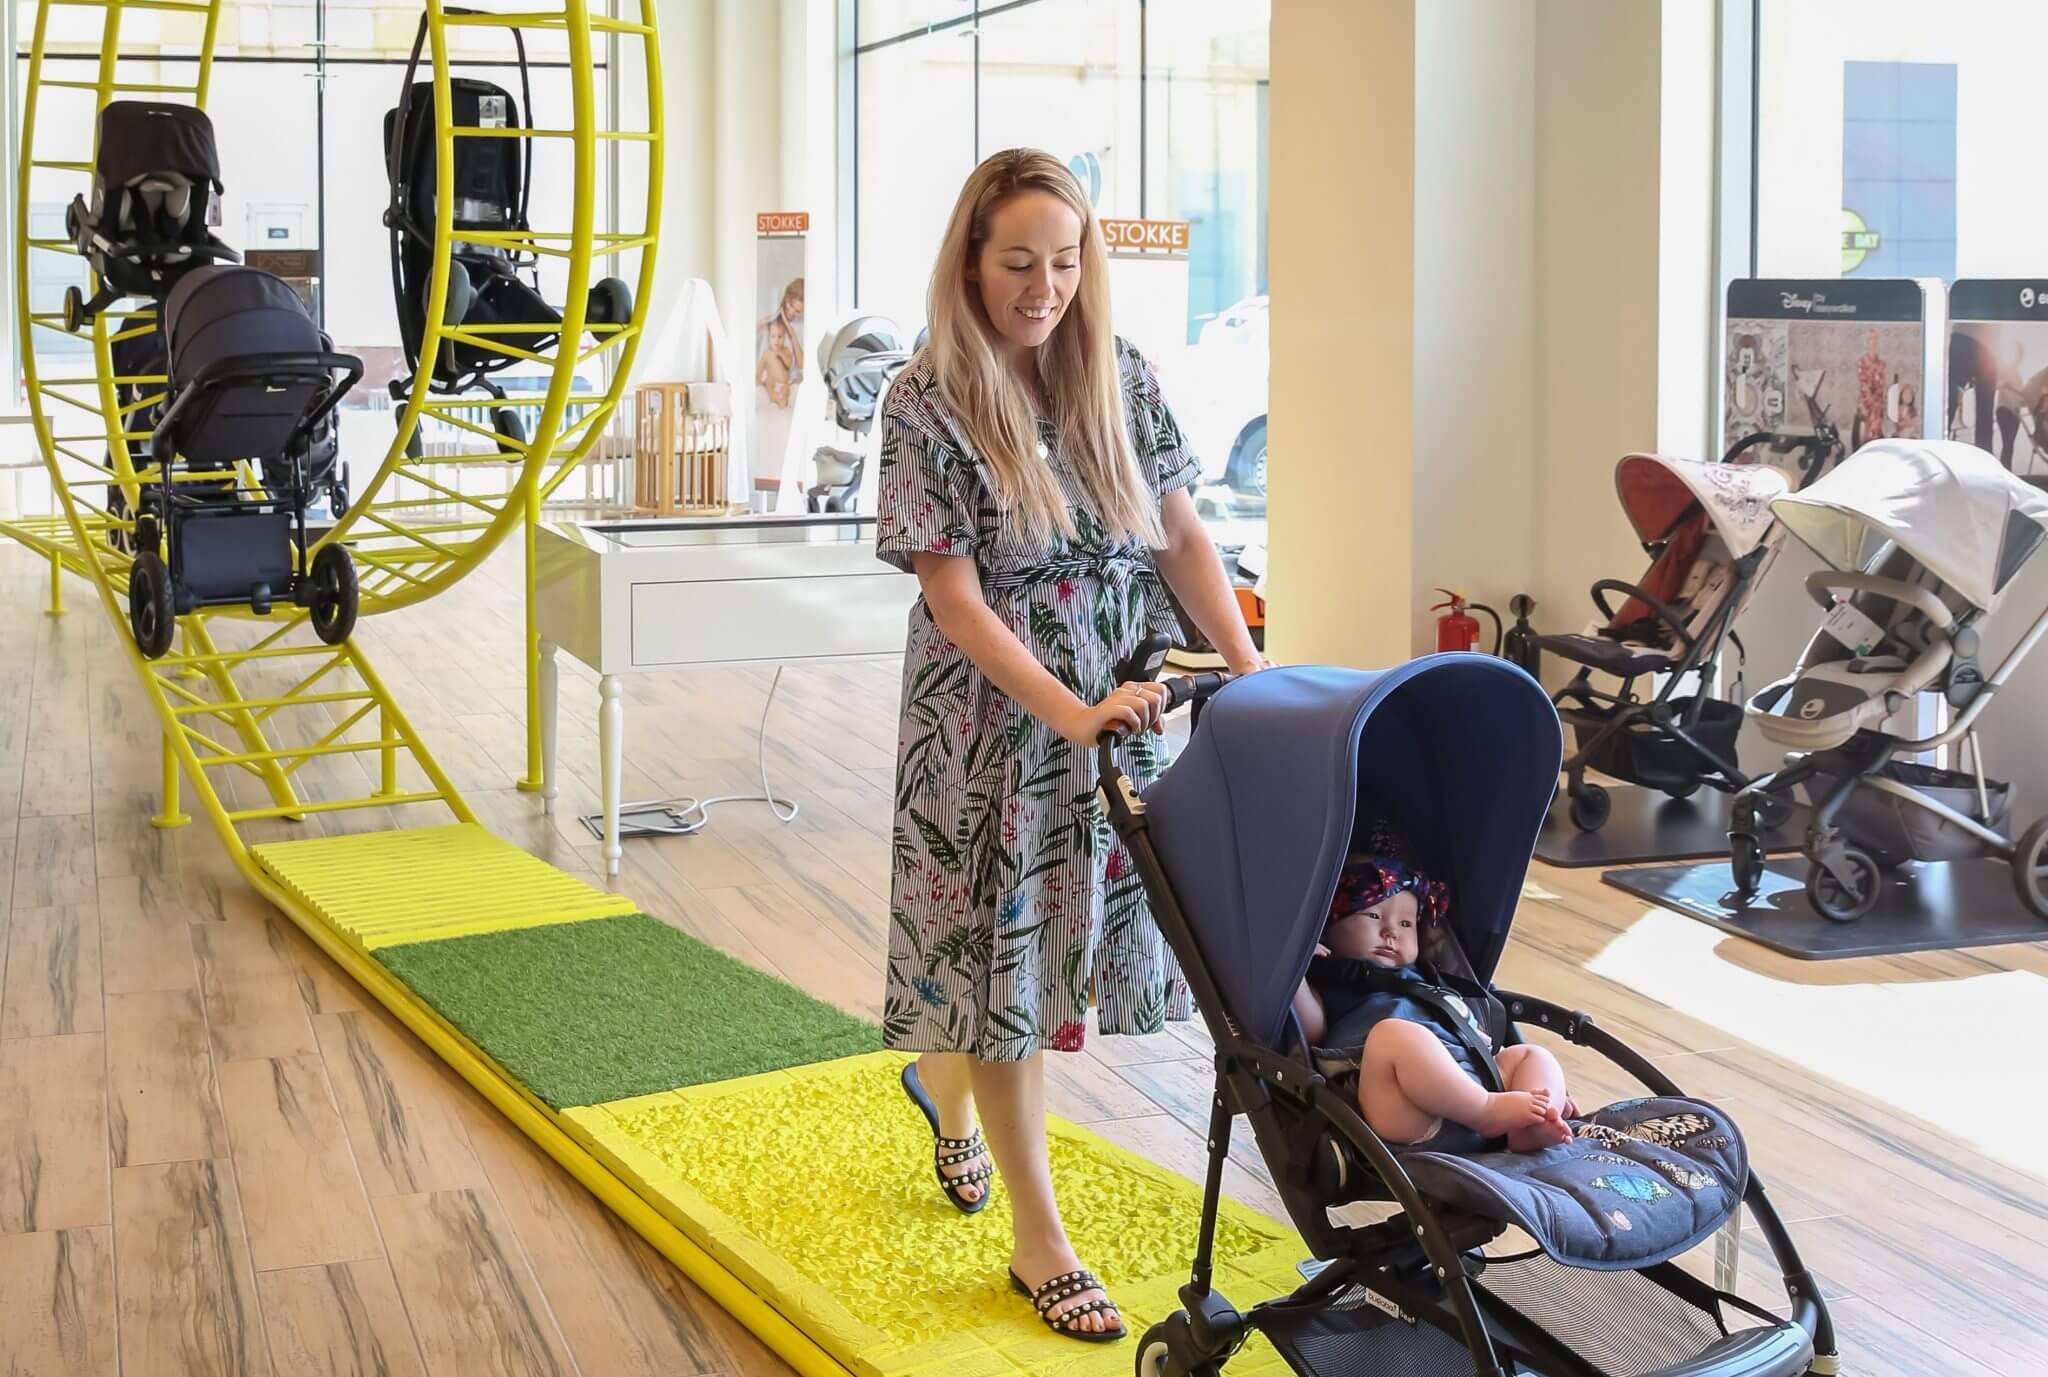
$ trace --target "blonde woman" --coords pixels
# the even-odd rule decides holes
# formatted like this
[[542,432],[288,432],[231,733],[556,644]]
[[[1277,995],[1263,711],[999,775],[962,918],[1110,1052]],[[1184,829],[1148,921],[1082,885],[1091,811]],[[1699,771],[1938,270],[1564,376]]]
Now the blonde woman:
[[1113,667],[1148,634],[1175,625],[1161,577],[1237,673],[1263,666],[1187,489],[1199,472],[1146,360],[1111,331],[1105,249],[1087,200],[1067,168],[1043,151],[1011,150],[992,156],[970,176],[955,206],[932,277],[928,343],[893,386],[884,412],[878,495],[880,556],[919,577],[923,596],[910,616],[901,711],[885,1030],[889,1046],[923,1054],[904,1071],[904,1087],[932,1125],[937,1181],[957,1209],[978,1213],[1000,1166],[1014,1215],[1010,1281],[1056,1332],[1094,1342],[1125,1335],[1115,1304],[1074,1253],[1055,1201],[1045,1130],[1044,1051],[1080,1052],[1092,994],[1103,1034],[1151,1033],[1192,1013],[1188,989],[1149,914],[1138,879],[1095,802],[1092,746],[1105,731],[1122,731],[1121,766],[1143,784],[1166,763],[1156,739],[1163,689],[1113,681]]

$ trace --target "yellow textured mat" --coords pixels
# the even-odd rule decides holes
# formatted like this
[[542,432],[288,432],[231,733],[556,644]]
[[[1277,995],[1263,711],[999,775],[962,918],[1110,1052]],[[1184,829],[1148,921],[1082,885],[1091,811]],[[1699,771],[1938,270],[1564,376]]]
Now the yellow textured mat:
[[[1201,1207],[1198,1187],[1085,1130],[1054,1120],[1052,1159],[1056,1185],[1078,1254],[1110,1287],[1133,1338],[1117,1345],[1089,1345],[1051,1334],[1006,1282],[1009,1239],[1008,1199],[999,1180],[990,1209],[964,1217],[942,1199],[932,1175],[930,1131],[899,1088],[902,1054],[880,1053],[562,1112],[559,1120],[606,1166],[816,1343],[860,1377],[1107,1377],[1130,1373],[1143,1329],[1174,1309],[1192,1257]],[[1304,1247],[1290,1229],[1227,1201],[1218,1228],[1217,1287],[1242,1307],[1295,1288]],[[1260,1339],[1229,1366],[1232,1377],[1278,1377],[1286,1366]]]
[[633,902],[583,883],[474,824],[466,824],[298,840],[251,847],[251,853],[266,874],[364,952],[407,943],[635,913]]

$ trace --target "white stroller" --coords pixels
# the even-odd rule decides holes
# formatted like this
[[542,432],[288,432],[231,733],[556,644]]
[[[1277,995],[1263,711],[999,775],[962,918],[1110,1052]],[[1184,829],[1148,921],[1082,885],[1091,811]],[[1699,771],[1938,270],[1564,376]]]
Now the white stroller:
[[[1790,675],[1756,693],[1744,709],[1766,740],[1788,748],[1787,767],[1752,783],[1736,799],[1730,834],[1732,873],[1742,895],[1755,896],[1763,873],[1762,834],[1787,814],[1791,789],[1802,785],[1812,806],[1805,853],[1811,864],[1806,888],[1816,910],[1829,919],[1853,922],[1875,906],[1889,870],[1908,861],[1954,860],[1990,855],[2010,860],[2019,897],[2033,913],[2048,919],[2048,817],[2034,823],[2016,842],[2005,833],[2010,787],[1985,777],[1976,723],[1999,687],[2048,630],[2047,608],[1988,678],[1979,665],[1980,625],[2048,532],[2048,495],[2010,474],[1989,453],[1959,442],[1894,439],[1872,442],[1809,487],[1772,502],[1780,522],[1831,566],[1807,577],[1807,590],[1828,614]],[[1899,713],[1918,707],[1925,693],[1955,715],[1946,726],[1923,736],[1887,727]],[[1903,759],[1961,741],[1969,743],[1971,773],[1936,768]]]

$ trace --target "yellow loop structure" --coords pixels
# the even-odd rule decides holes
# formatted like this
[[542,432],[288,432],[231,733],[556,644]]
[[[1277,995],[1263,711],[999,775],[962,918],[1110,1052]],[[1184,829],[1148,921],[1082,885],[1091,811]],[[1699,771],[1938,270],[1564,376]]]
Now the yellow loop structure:
[[[435,95],[436,198],[431,282],[418,372],[380,466],[321,544],[344,541],[361,570],[361,612],[375,615],[421,601],[455,584],[517,528],[530,535],[542,502],[597,443],[624,392],[652,293],[662,180],[660,83],[654,0],[638,0],[637,23],[590,13],[588,0],[561,0],[562,9],[446,14],[440,0],[428,0],[425,23]],[[53,611],[62,607],[55,581],[64,570],[87,578],[133,653],[125,606],[139,488],[157,476],[133,417],[162,399],[161,391],[123,403],[118,390],[161,388],[163,376],[118,376],[112,346],[156,328],[153,307],[106,310],[92,320],[90,372],[45,377],[37,346],[67,330],[61,313],[34,311],[27,295],[34,255],[76,255],[68,240],[32,237],[27,214],[38,180],[60,179],[90,194],[96,148],[81,156],[78,122],[42,117],[45,92],[90,90],[95,117],[110,101],[135,97],[206,104],[220,0],[39,0],[27,69],[16,214],[20,349],[36,436],[60,514],[0,527],[51,561]],[[248,869],[241,824],[313,813],[440,803],[466,822],[470,814],[355,644],[321,646],[303,632],[308,613],[281,610],[259,643],[221,650],[209,623],[255,616],[248,608],[210,608],[180,617],[181,652],[152,662],[133,654],[161,717],[166,739],[164,826],[182,820],[174,794],[180,765],[238,862]],[[566,265],[562,319],[461,327],[442,323],[455,242],[453,178],[458,137],[546,138],[570,149],[573,187],[555,222],[462,234],[465,242]],[[561,35],[572,116],[569,128],[474,129],[452,122],[450,33],[488,28]],[[119,53],[124,13],[141,9],[196,18],[202,31],[193,84],[127,79]],[[485,345],[547,370],[545,386],[522,399],[445,397],[431,392],[431,360],[447,344]],[[646,128],[600,128],[595,43],[640,44]],[[602,233],[596,224],[604,160],[612,147],[647,147],[644,224]],[[602,325],[586,321],[593,266],[637,259],[631,319]],[[97,21],[97,81],[62,80],[51,73],[51,18],[61,9],[72,48]],[[294,776],[348,779],[330,757],[375,754],[378,788],[355,797],[303,797]],[[424,454],[413,436],[425,419],[489,441],[456,453]],[[226,802],[214,779],[223,771],[260,780],[263,800]],[[526,412],[525,440],[511,440],[481,422],[496,407]],[[275,688],[243,685],[259,666],[276,671],[283,659],[302,669]],[[492,337],[554,334],[554,350],[539,354]],[[575,393],[580,371],[608,364],[605,391]],[[318,729],[304,740],[278,740],[309,717]]]
[[[225,646],[212,633],[254,616],[247,608],[206,609],[180,617],[175,652],[147,660],[131,636],[126,601],[140,485],[158,477],[133,418],[162,399],[162,391],[123,404],[117,389],[163,387],[165,378],[115,375],[111,346],[154,328],[153,309],[109,309],[93,319],[90,372],[44,377],[37,344],[68,332],[61,313],[35,311],[28,294],[34,255],[75,255],[69,240],[31,237],[27,209],[40,178],[60,178],[89,193],[96,148],[80,153],[81,121],[43,117],[45,92],[90,91],[95,115],[113,100],[136,96],[206,104],[220,0],[38,0],[24,99],[15,229],[21,352],[35,433],[60,515],[0,524],[0,531],[50,559],[53,615],[66,571],[89,581],[146,687],[164,734],[160,827],[181,826],[180,781],[188,781],[243,876],[548,1153],[806,1377],[847,1377],[844,1368],[572,1139],[560,1122],[386,971],[322,906],[323,884],[336,875],[368,925],[436,923],[449,930],[632,911],[631,901],[591,889],[484,832],[358,645],[317,643],[302,613],[279,613],[267,635],[240,628]],[[562,9],[452,14],[428,0],[437,164],[435,247],[419,373],[379,469],[323,543],[343,541],[362,568],[362,612],[389,612],[446,591],[520,526],[530,535],[542,502],[597,442],[624,389],[651,295],[663,166],[655,0],[637,0],[637,21],[590,13],[588,0],[561,0]],[[562,320],[454,328],[440,324],[452,265],[454,140],[473,137],[559,139],[573,151],[574,177],[566,224],[461,234],[464,242],[567,264]],[[572,94],[572,126],[499,129],[456,128],[450,120],[450,31],[490,28],[563,35]],[[486,344],[548,370],[545,390],[527,399],[466,400],[431,393],[431,360],[446,343]],[[180,17],[201,27],[193,84],[123,79],[119,50],[123,14],[133,9]],[[594,37],[640,46],[647,128],[600,128],[594,87]],[[648,148],[644,224],[625,233],[596,230],[602,154],[635,144]],[[594,265],[638,256],[630,320],[594,326],[585,318]],[[52,14],[63,11],[68,45],[98,57],[95,82],[54,78],[49,71]],[[365,810],[388,828],[283,842],[291,822]],[[407,442],[426,419],[489,442],[474,452],[417,456]],[[479,423],[479,409],[510,406],[533,413],[524,441]],[[572,395],[578,370],[602,358],[610,365],[605,391]],[[423,804],[455,816],[455,826],[396,827]],[[512,347],[492,336],[555,334],[552,353]],[[467,474],[497,474],[479,490]],[[97,44],[80,34],[97,21]]]

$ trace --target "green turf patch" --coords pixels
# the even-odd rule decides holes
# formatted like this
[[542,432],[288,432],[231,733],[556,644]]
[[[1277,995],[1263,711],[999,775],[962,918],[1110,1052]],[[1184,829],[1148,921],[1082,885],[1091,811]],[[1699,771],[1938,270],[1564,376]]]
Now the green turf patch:
[[394,946],[373,953],[379,961],[538,1098],[556,1109],[593,1104],[876,1051],[881,1047],[880,1029],[741,963],[650,916],[633,915]]

